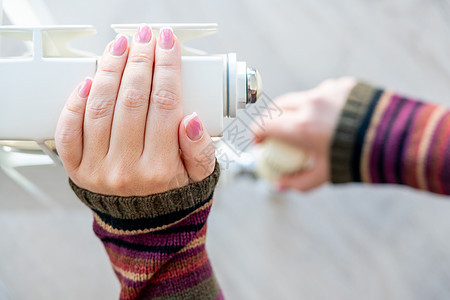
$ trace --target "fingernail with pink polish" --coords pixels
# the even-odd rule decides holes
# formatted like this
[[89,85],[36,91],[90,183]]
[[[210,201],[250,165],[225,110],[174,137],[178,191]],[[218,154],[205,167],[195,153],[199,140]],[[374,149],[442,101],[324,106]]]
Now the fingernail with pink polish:
[[127,38],[123,35],[119,34],[113,42],[110,49],[110,53],[115,56],[122,56],[125,52],[126,51],[128,46],[128,42]]
[[88,77],[87,77],[84,81],[78,92],[78,94],[80,98],[86,98],[89,96],[92,85],[92,78]]
[[147,25],[145,24],[143,24],[139,26],[136,37],[136,41],[139,43],[145,44],[150,42],[152,37],[152,32],[151,28]]
[[174,36],[172,28],[168,27],[167,27],[160,29],[160,39],[159,44],[162,49],[168,50],[173,48],[174,42]]
[[185,119],[184,122],[185,129],[188,136],[192,141],[197,141],[201,139],[203,135],[203,128],[200,120],[195,112],[190,116],[191,117]]

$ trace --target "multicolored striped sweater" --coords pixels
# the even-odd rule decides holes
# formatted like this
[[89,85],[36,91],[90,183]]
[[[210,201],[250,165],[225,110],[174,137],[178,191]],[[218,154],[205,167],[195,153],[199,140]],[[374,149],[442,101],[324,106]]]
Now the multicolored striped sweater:
[[[205,248],[206,222],[212,204],[214,191],[219,175],[219,167],[217,163],[214,172],[204,180],[179,189],[145,197],[121,197],[96,194],[78,187],[70,180],[71,187],[77,195],[94,212],[94,231],[104,245],[116,275],[122,286],[120,299],[224,299],[214,276]],[[356,182],[401,184],[442,194],[450,194],[450,170],[443,166],[450,166],[450,112],[443,107],[419,102],[388,91],[377,89],[360,82],[352,91],[344,108],[331,145],[331,178],[334,183]]]
[[450,166],[450,111],[444,107],[425,103],[390,92],[375,88],[360,82],[352,91],[342,112],[340,120],[335,133],[331,151],[331,178],[334,183],[356,182],[398,184],[406,185],[415,188],[441,194],[450,195],[450,170],[444,166]]
[[121,290],[120,299],[224,299],[215,278],[205,249],[206,223],[212,204],[214,190],[221,171],[217,163],[214,172],[202,182],[193,183],[185,187],[159,194],[151,195],[147,197],[121,197],[96,194],[78,187],[70,180],[70,185],[77,195],[86,205],[92,209],[94,216],[94,232],[104,245],[115,273],[121,284]]

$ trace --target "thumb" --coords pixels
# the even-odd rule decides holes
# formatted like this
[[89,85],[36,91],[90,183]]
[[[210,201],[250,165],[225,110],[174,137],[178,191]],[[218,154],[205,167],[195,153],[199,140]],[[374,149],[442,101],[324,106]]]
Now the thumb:
[[203,180],[213,172],[215,167],[215,148],[211,138],[204,128],[202,123],[196,113],[194,113],[184,118],[179,125],[179,144],[181,149],[183,162],[190,179],[195,182]]

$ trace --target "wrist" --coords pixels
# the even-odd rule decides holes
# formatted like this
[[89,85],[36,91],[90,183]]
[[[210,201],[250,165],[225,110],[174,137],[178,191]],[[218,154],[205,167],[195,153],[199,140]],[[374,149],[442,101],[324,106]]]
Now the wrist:
[[146,196],[138,196],[124,197],[112,195],[107,195],[95,193],[77,186],[70,178],[69,180],[70,186],[81,201],[91,209],[96,212],[116,218],[121,219],[156,218],[162,215],[177,214],[182,218],[181,214],[185,211],[188,214],[190,210],[208,199],[213,193],[220,174],[220,168],[218,163],[216,162],[215,168],[212,174],[201,181],[192,183],[183,187],[175,189],[162,193],[154,194]]
[[365,132],[368,128],[370,119],[367,115],[372,113],[375,106],[383,91],[363,82],[359,82],[354,87],[348,96],[338,121],[332,140],[330,152],[330,178],[333,183],[339,183],[356,182],[361,181],[359,174],[359,164],[361,153],[360,149],[363,141],[357,137],[364,136]]

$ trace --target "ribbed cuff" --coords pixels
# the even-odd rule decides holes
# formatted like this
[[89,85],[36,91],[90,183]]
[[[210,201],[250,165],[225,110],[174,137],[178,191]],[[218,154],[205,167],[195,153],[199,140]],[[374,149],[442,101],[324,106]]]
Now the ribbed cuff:
[[108,215],[115,218],[124,219],[131,219],[152,218],[186,210],[187,210],[200,204],[212,194],[218,181],[220,174],[220,167],[216,160],[215,169],[211,175],[199,182],[192,183],[184,187],[157,194],[146,196],[138,196],[124,197],[109,195],[98,194],[79,187],[69,178],[69,183],[71,187],[80,200],[91,209]]
[[331,179],[332,183],[347,183],[353,181],[352,171],[353,167],[353,163],[359,163],[354,161],[355,137],[370,104],[374,97],[377,89],[365,83],[360,82],[352,90],[342,111],[333,139],[330,153],[331,171]]

